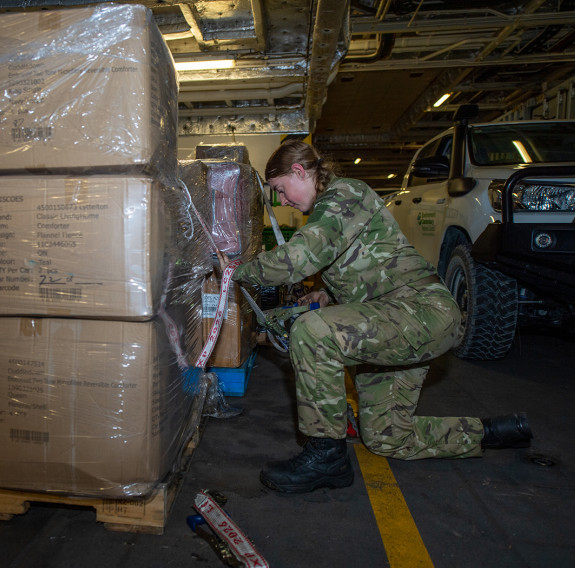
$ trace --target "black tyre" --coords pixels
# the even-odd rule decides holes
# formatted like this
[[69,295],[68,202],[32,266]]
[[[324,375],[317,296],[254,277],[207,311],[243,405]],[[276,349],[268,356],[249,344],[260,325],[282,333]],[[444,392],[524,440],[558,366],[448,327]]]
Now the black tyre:
[[474,262],[468,244],[456,246],[451,254],[446,271],[445,282],[461,309],[462,319],[459,342],[452,350],[459,358],[488,360],[502,358],[507,354],[514,340],[518,313],[518,294],[516,281],[495,270]]

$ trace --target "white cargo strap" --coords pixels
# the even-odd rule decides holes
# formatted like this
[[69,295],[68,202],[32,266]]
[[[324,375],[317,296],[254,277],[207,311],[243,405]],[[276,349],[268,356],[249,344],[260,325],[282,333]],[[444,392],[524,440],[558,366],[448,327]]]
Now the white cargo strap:
[[285,244],[285,239],[279,225],[274,213],[272,206],[265,190],[264,185],[259,174],[256,172],[257,177],[260,188],[264,201],[276,239],[278,245],[282,245]]
[[239,561],[244,563],[247,568],[269,568],[269,565],[241,530],[220,506],[216,502],[213,498],[204,491],[200,491],[196,496],[194,503],[197,510],[218,536],[227,543],[232,551]]
[[234,260],[227,265],[222,275],[221,282],[221,286],[219,298],[215,316],[209,335],[200,355],[195,363],[195,367],[205,368],[214,348],[221,329],[225,313],[230,285],[232,281],[232,276],[234,272],[241,263],[241,260]]

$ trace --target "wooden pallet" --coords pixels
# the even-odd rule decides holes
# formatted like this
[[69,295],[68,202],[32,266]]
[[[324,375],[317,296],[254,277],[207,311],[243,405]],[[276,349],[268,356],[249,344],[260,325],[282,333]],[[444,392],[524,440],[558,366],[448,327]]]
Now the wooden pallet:
[[186,447],[182,456],[180,469],[176,472],[172,472],[163,483],[159,484],[149,497],[133,499],[119,498],[98,498],[62,495],[47,493],[9,490],[0,489],[0,521],[6,521],[11,519],[16,515],[24,514],[29,510],[31,503],[49,503],[63,506],[77,506],[95,509],[96,515],[96,521],[103,523],[108,530],[162,535],[167,522],[170,511],[178,495],[190,463],[193,451],[199,442],[201,431],[201,426]]

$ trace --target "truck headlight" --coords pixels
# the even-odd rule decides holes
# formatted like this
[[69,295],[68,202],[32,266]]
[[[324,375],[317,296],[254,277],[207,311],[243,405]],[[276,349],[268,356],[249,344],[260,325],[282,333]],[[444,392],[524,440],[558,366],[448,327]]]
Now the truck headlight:
[[[575,211],[575,184],[565,184],[561,185],[523,182],[514,186],[512,193],[512,201],[514,210],[549,211]],[[502,191],[505,182],[502,180],[493,180],[490,184],[488,191],[489,197],[494,210],[501,211]]]

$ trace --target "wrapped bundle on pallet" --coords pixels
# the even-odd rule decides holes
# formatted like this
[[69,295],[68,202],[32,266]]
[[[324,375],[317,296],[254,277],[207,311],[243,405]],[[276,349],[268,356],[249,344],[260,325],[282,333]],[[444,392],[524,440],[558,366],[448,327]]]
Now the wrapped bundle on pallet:
[[[186,178],[192,185],[194,179],[204,179],[211,199],[209,222],[212,238],[217,248],[227,254],[230,258],[248,261],[254,258],[261,249],[261,240],[263,220],[263,202],[256,172],[250,165],[227,160],[193,160],[183,163]],[[212,368],[239,368],[246,364],[256,344],[256,329],[254,315],[236,282],[231,284],[226,314],[219,338],[208,364]],[[214,318],[220,290],[220,283],[215,273],[205,280],[203,288],[203,320],[204,338],[208,337]],[[226,382],[221,382],[225,394],[238,394],[227,389]],[[218,262],[214,254],[213,259],[215,266]]]
[[207,185],[211,192],[212,206],[212,235],[218,249],[225,253],[231,258],[238,258],[243,261],[248,261],[252,259],[261,251],[263,222],[263,201],[257,178],[257,174],[254,168],[248,165],[230,161],[210,160],[204,160],[207,170]]

